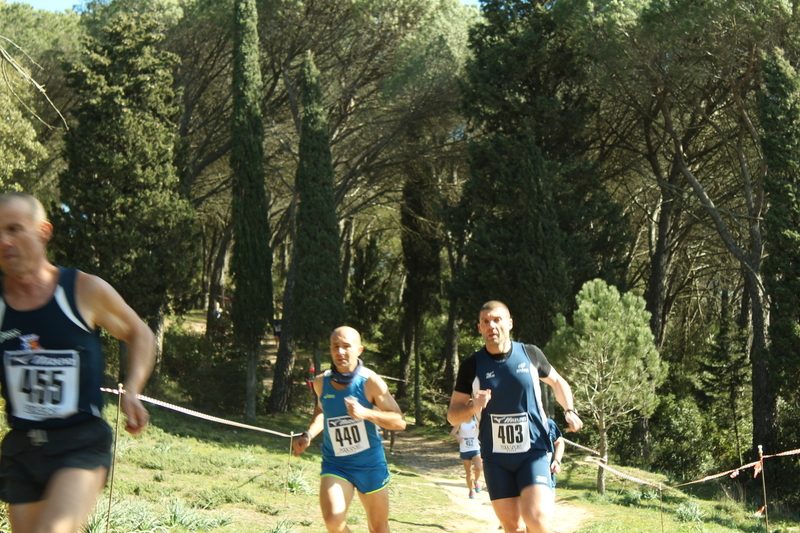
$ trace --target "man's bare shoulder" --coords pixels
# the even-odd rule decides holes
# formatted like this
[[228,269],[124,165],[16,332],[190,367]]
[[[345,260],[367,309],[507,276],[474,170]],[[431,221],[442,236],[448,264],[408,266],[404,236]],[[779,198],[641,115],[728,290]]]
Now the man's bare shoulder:
[[75,296],[79,311],[84,318],[92,327],[96,327],[98,323],[98,317],[102,316],[105,311],[109,309],[111,299],[117,293],[110,284],[98,276],[94,275],[78,270],[76,273],[75,286]]
[[76,275],[75,282],[77,291],[90,293],[96,291],[102,291],[104,285],[110,287],[109,284],[96,275],[89,274],[80,270],[76,270]]

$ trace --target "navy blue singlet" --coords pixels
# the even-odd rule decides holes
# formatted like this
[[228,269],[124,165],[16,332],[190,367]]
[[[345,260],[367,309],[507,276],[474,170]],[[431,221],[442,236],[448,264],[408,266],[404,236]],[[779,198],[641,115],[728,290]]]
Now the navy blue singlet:
[[478,414],[479,420],[481,452],[485,460],[495,454],[520,454],[532,449],[552,451],[553,446],[548,437],[547,419],[542,406],[538,367],[534,364],[521,343],[512,340],[512,350],[506,361],[495,361],[487,353],[485,347],[475,353],[476,363],[476,375],[473,382],[473,393],[479,390],[492,389],[492,396],[488,406]]
[[103,382],[104,360],[99,331],[88,326],[78,312],[75,300],[75,281],[77,270],[59,267],[59,281],[52,299],[41,308],[28,311],[18,311],[12,308],[0,296],[0,346],[3,356],[0,377],[9,425],[15,429],[47,429],[71,426],[101,414],[103,403],[101,388]]

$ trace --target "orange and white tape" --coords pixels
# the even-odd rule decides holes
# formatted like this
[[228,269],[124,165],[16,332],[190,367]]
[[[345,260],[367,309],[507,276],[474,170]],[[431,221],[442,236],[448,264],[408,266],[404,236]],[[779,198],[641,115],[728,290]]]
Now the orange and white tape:
[[598,456],[602,456],[599,452],[571,441],[567,439],[562,436],[562,440],[566,443],[570,445],[589,452],[594,454]]

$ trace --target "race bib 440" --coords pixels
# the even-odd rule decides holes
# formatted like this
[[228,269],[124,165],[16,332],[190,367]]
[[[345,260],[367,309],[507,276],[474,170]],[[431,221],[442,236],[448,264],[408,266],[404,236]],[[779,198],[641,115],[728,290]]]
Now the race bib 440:
[[73,350],[22,350],[4,352],[4,364],[6,375],[6,385],[12,409],[11,414],[16,417],[34,421],[39,421],[54,418],[65,418],[78,412],[78,404],[80,373],[80,354]]
[[343,417],[329,418],[327,421],[327,428],[334,452],[336,456],[345,456],[354,454],[365,450],[369,448],[368,438],[364,421],[344,416]]

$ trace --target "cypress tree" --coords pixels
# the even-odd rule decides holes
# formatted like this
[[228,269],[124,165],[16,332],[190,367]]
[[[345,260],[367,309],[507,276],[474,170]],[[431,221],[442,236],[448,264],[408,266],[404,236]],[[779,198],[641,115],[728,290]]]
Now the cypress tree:
[[270,242],[269,216],[265,188],[264,151],[264,133],[261,109],[262,80],[260,72],[256,6],[254,0],[234,0],[233,110],[232,114],[230,163],[233,172],[232,211],[234,219],[234,240],[231,262],[232,275],[235,284],[231,315],[235,339],[246,355],[247,365],[246,390],[246,418],[253,420],[256,414],[257,374],[261,342],[273,313],[273,300],[271,276],[272,258]]
[[[788,61],[778,51],[764,59],[764,89],[759,102],[761,123],[763,128],[762,145],[768,171],[763,183],[769,205],[764,217],[766,259],[764,261],[765,286],[770,299],[770,367],[778,378],[778,391],[784,402],[779,435],[781,447],[794,447],[800,435],[800,398],[796,381],[800,368],[800,231],[800,114],[800,78]],[[800,462],[796,458],[781,459],[784,465],[774,470],[794,495],[795,504],[800,498],[795,491]]]
[[297,275],[294,294],[295,312],[294,332],[297,340],[313,345],[325,339],[332,329],[340,325],[344,319],[344,295],[340,267],[340,239],[337,222],[333,187],[334,175],[326,114],[324,109],[318,71],[309,52],[304,63],[301,88],[302,92],[303,113],[299,146],[299,160],[295,181],[299,202],[297,214],[297,235],[295,257],[297,264]]
[[[470,152],[472,168],[469,189],[455,228],[466,229],[465,238],[475,238],[474,227],[486,242],[467,243],[468,278],[491,290],[487,292],[470,292],[472,286],[460,284],[460,293],[472,299],[463,301],[463,318],[473,325],[482,297],[506,293],[525,302],[506,301],[518,318],[514,330],[528,342],[547,342],[555,312],[568,312],[567,305],[585,282],[598,277],[622,288],[625,282],[627,227],[622,210],[605,190],[591,146],[598,141],[588,126],[596,109],[588,89],[585,53],[573,38],[574,24],[581,24],[572,5],[539,1],[491,0],[482,5],[483,20],[475,25],[469,36],[473,57],[467,64],[462,100],[462,110],[474,128],[489,137],[474,144]],[[537,272],[535,281],[515,270],[511,279],[486,273],[493,283],[481,283],[480,266],[473,261],[480,256],[486,269],[507,271],[524,268]],[[525,297],[515,281],[519,279],[536,291]],[[511,216],[512,209],[520,216],[519,221],[531,226],[518,226]],[[487,209],[483,208],[482,189],[488,190]],[[515,266],[508,264],[510,260],[523,262]],[[535,255],[526,258],[526,249]]]
[[403,260],[406,276],[402,299],[403,316],[402,321],[402,348],[400,360],[400,381],[397,388],[397,398],[407,397],[407,382],[412,381],[410,377],[411,361],[415,361],[415,387],[416,425],[423,425],[419,399],[419,379],[421,336],[425,316],[437,312],[441,273],[441,263],[440,254],[443,244],[438,225],[437,201],[438,195],[435,186],[436,177],[432,162],[423,160],[404,165],[406,177],[401,208],[401,216]]
[[[344,289],[340,266],[340,239],[337,224],[333,186],[334,175],[327,121],[319,79],[319,73],[309,52],[304,61],[301,84],[303,110],[299,146],[299,160],[295,178],[295,186],[299,200],[296,221],[296,239],[292,265],[284,297],[284,316],[282,326],[282,336],[288,332],[292,343],[296,340],[314,349],[315,368],[320,369],[320,344],[334,328],[342,324],[345,318]],[[270,404],[270,412],[283,412],[288,408],[291,389],[291,374],[294,363],[294,354],[283,338],[276,365]]]
[[173,89],[172,70],[178,61],[175,55],[156,49],[161,37],[151,16],[123,14],[111,19],[95,38],[85,39],[82,62],[69,67],[67,78],[79,102],[74,114],[78,124],[65,135],[64,156],[68,166],[59,176],[60,206],[53,213],[55,258],[104,278],[114,286],[137,313],[153,325],[161,320],[170,297],[176,300],[191,293],[197,258],[193,225],[194,214],[189,202],[180,196],[179,180],[173,161],[176,138],[176,120],[179,115],[178,96]]
[[377,238],[370,236],[365,244],[356,248],[353,263],[353,271],[350,281],[349,297],[346,303],[347,314],[350,325],[362,333],[362,338],[374,338],[378,332],[379,318],[385,314],[386,308],[390,301],[388,284],[389,274],[385,265],[387,260],[386,255],[380,248]]
[[461,231],[471,236],[464,249],[465,266],[454,282],[464,296],[464,321],[477,324],[478,309],[486,300],[495,299],[503,301],[515,317],[514,336],[521,341],[545,345],[553,329],[552,318],[565,310],[570,287],[564,254],[565,237],[558,225],[551,191],[555,188],[555,165],[546,162],[530,138],[516,139],[508,136],[496,135],[473,145],[470,150],[472,165],[470,177],[465,187],[460,208]]

